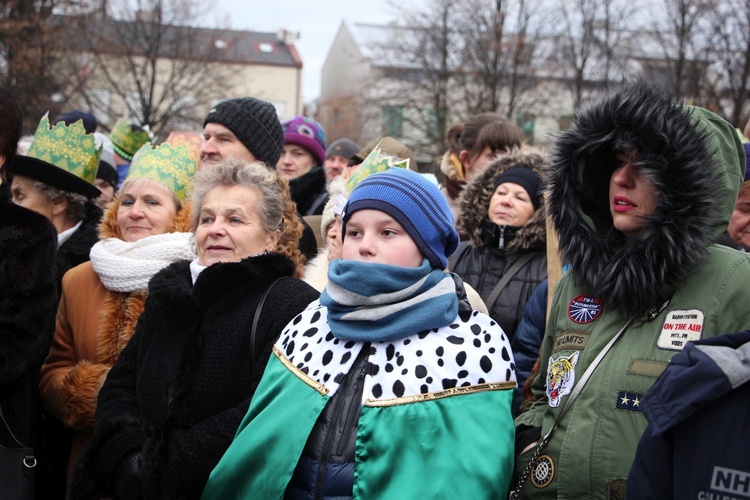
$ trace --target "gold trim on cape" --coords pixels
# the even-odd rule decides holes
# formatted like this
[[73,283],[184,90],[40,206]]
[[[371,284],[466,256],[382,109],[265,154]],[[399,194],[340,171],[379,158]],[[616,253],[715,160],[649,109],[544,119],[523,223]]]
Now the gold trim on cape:
[[313,389],[326,397],[330,391],[323,385],[314,380],[291,363],[275,344],[273,347],[273,352],[284,366],[297,376],[301,380]]
[[377,400],[369,399],[365,401],[365,406],[372,407],[389,407],[420,402],[430,401],[458,395],[462,395],[487,391],[504,390],[516,389],[517,385],[515,381],[509,381],[507,382],[478,384],[467,387],[456,387],[442,391],[415,395],[385,400]]

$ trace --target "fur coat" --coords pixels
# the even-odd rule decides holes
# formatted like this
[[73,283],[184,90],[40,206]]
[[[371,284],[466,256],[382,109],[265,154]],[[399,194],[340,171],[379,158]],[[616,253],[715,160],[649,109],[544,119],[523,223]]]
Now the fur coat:
[[[112,368],[100,393],[96,414],[93,438],[76,466],[71,491],[71,498],[94,498],[111,495],[112,475],[120,460],[134,450],[142,450],[141,474],[145,498],[198,498],[213,468],[231,442],[265,366],[273,345],[284,326],[320,294],[294,277],[295,264],[282,254],[267,253],[237,262],[215,264],[204,269],[193,284],[189,262],[177,262],[157,273],[149,284],[149,296],[133,337]],[[250,333],[257,307],[263,293],[278,278],[263,305],[254,344]]]
[[[54,265],[57,242],[55,229],[45,217],[11,202],[9,184],[5,182],[0,185],[0,339],[0,404],[7,423],[18,440],[26,446],[37,446],[39,403],[37,393],[38,373],[52,337],[55,307],[57,299],[55,269]],[[0,445],[16,447],[3,425],[0,429]]]
[[[114,292],[106,289],[92,267],[92,263],[88,261],[73,268],[63,277],[61,298],[56,320],[54,338],[41,371],[40,391],[45,409],[63,423],[74,431],[68,463],[68,476],[91,434],[99,391],[110,369],[134,333],[137,321],[143,310],[146,292]],[[101,238],[122,238],[116,219],[119,203],[111,203],[99,228]],[[185,204],[176,217],[172,231],[187,232],[191,231],[190,208]]]
[[326,180],[323,168],[319,166],[315,166],[312,170],[301,176],[290,181],[289,184],[292,200],[297,204],[297,209],[300,215],[304,216],[309,215],[321,215],[328,199],[328,193],[326,189]]
[[[523,148],[501,157],[466,185],[459,198],[460,214],[457,225],[460,231],[469,235],[470,241],[461,243],[458,249],[449,260],[450,269],[476,290],[484,301],[491,317],[498,322],[511,339],[520,320],[526,302],[540,282],[547,278],[546,257],[546,223],[543,205],[535,211],[531,219],[521,228],[500,227],[487,219],[490,200],[495,190],[495,180],[508,169],[519,167],[530,168],[540,176],[546,159],[539,151],[531,148]],[[532,254],[531,259],[515,274],[492,304],[486,303],[494,288],[508,268],[523,254]],[[500,231],[504,234],[501,244]]]

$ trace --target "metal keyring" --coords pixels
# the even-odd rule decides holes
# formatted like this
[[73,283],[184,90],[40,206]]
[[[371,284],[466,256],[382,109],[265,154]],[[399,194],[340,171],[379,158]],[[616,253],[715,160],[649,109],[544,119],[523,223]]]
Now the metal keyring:
[[[37,465],[37,461],[35,457],[31,456],[32,457],[25,457],[23,460],[23,462],[24,466],[30,469],[35,467]],[[30,460],[33,461],[33,464],[29,465],[30,464],[26,462]]]

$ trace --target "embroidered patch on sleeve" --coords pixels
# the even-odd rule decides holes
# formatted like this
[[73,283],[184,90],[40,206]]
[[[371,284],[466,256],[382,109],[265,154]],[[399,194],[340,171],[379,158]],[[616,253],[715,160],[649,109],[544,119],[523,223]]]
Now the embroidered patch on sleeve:
[[653,378],[657,378],[661,375],[668,365],[668,362],[664,361],[660,361],[643,359],[633,359],[630,363],[627,372],[628,374]]
[[641,408],[640,404],[644,394],[626,391],[619,391],[617,397],[616,408],[618,409],[639,412],[641,412]]
[[562,351],[574,350],[583,351],[592,333],[583,331],[571,330],[564,330],[555,335],[553,343],[552,354]]
[[543,488],[548,486],[554,478],[555,468],[552,458],[548,455],[541,455],[537,460],[532,470],[531,479],[533,485],[538,488]]
[[603,308],[601,299],[590,295],[579,295],[570,302],[568,309],[568,313],[571,320],[579,324],[586,324],[595,320],[601,313]]
[[702,332],[705,318],[703,311],[696,309],[691,309],[687,310],[673,310],[668,312],[657,341],[657,346],[662,349],[680,351],[687,342],[699,340],[702,336]]
[[607,485],[607,493],[606,500],[624,500],[626,497],[626,488],[627,484],[626,480],[622,479],[617,479],[610,481]]
[[575,352],[569,356],[561,356],[557,359],[549,358],[546,380],[546,393],[548,397],[550,407],[558,407],[562,397],[570,393],[575,383],[575,366],[579,358],[579,352]]

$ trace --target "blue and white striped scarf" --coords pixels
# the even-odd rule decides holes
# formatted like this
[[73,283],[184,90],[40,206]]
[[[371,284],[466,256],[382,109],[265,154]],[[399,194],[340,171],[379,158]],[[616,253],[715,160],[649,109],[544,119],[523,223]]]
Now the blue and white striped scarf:
[[337,259],[330,263],[328,274],[329,281],[319,300],[328,310],[328,322],[335,337],[345,340],[382,342],[403,338],[419,332],[448,325],[455,319],[458,311],[458,302],[454,281],[449,274],[432,268],[428,260],[424,259],[420,267],[414,268]]

